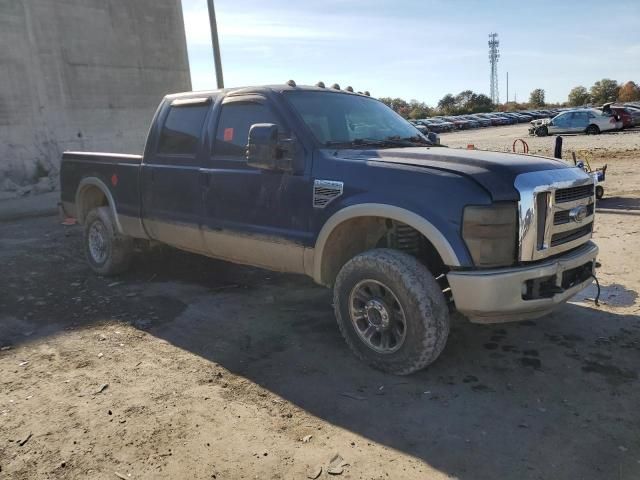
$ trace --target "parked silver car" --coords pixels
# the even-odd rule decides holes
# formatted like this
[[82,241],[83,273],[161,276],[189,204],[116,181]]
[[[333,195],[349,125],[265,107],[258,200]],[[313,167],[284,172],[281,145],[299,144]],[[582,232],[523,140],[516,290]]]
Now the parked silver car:
[[590,109],[579,109],[563,112],[550,119],[541,119],[532,121],[529,130],[530,135],[543,136],[551,134],[568,133],[575,133],[598,134],[604,131],[616,130],[618,127],[617,122],[615,117],[598,110],[589,108]]

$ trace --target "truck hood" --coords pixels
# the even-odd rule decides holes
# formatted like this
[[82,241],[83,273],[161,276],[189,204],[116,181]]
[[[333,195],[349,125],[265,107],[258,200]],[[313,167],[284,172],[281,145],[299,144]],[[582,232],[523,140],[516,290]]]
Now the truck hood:
[[570,168],[565,162],[551,158],[529,155],[473,150],[452,149],[439,147],[409,147],[372,150],[341,150],[336,153],[338,157],[351,160],[364,160],[370,162],[381,162],[387,164],[409,165],[440,170],[459,174],[471,178],[487,190],[491,195],[494,201],[514,201],[519,200],[519,194],[514,185],[515,180],[518,175],[528,172]]

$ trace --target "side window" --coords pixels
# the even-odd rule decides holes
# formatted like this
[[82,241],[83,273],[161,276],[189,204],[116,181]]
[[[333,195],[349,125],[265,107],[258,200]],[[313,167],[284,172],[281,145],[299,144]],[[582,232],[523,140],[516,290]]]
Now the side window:
[[575,113],[574,114],[574,118],[573,122],[574,126],[579,127],[586,127],[589,121],[589,120],[588,116],[586,112],[577,112]]
[[554,119],[554,124],[559,127],[566,127],[569,122],[570,115],[569,113],[565,113],[560,115]]
[[259,123],[270,123],[277,124],[282,130],[282,124],[268,106],[260,103],[251,102],[243,103],[227,103],[222,107],[217,129],[214,150],[214,155],[232,156],[244,159],[250,127],[254,124]]
[[158,150],[158,154],[164,154],[195,155],[206,115],[210,107],[208,104],[204,105],[194,105],[172,106],[167,116],[160,135]]

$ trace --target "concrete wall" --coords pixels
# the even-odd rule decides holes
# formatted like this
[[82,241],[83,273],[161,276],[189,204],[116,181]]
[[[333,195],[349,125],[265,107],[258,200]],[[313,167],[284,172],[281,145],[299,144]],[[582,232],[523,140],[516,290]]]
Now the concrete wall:
[[14,183],[21,185],[35,183],[45,170],[55,177],[62,151],[69,149],[140,153],[154,111],[162,96],[168,93],[191,89],[184,28],[180,0],[0,0],[0,191],[15,189]]

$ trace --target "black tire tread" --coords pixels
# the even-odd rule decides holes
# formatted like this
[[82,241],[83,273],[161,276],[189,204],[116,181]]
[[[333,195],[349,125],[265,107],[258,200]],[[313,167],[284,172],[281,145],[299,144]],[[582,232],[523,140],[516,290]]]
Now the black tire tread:
[[[90,211],[87,215],[84,224],[84,245],[85,255],[90,266],[95,272],[101,275],[108,276],[118,275],[126,271],[129,267],[132,259],[134,247],[133,238],[118,234],[110,207],[99,207]],[[111,244],[110,255],[103,265],[98,265],[92,261],[89,251],[88,244],[88,235],[91,224],[97,220],[100,220],[108,230]]]
[[587,127],[586,132],[587,134],[591,134],[596,135],[601,134],[600,129],[597,125],[593,124],[592,124]]
[[[424,368],[436,360],[445,347],[449,332],[449,311],[443,294],[440,287],[429,270],[414,257],[401,251],[381,248],[368,251],[358,255],[345,264],[339,273],[334,286],[334,308],[340,331],[347,344],[357,357],[377,369],[399,375],[407,375]],[[341,286],[344,280],[355,269],[369,268],[373,266],[380,269],[404,284],[410,296],[417,300],[417,307],[421,313],[420,320],[424,328],[424,333],[421,339],[418,355],[403,365],[391,365],[374,357],[368,358],[361,353],[345,330],[345,324],[351,319],[342,319],[339,305]]]

